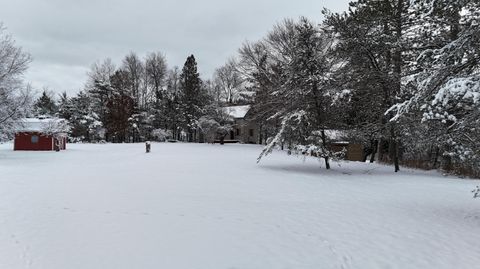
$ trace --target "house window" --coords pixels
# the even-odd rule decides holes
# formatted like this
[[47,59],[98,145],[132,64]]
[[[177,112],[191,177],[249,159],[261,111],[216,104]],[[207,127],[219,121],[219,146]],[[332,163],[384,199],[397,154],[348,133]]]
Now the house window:
[[39,141],[39,136],[35,135],[31,136],[31,143],[33,144],[37,144]]
[[252,137],[254,136],[254,129],[249,129],[249,136]]
[[236,135],[239,136],[241,135],[241,130],[237,128],[236,131]]

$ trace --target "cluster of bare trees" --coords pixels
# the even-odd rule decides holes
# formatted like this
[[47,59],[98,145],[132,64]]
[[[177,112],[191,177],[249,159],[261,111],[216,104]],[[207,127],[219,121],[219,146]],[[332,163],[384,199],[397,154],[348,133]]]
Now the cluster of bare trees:
[[[188,57],[182,69],[175,67],[169,69],[164,55],[158,52],[154,52],[141,59],[136,53],[131,53],[124,58],[120,66],[116,67],[110,59],[95,63],[88,74],[89,78],[84,91],[78,94],[84,98],[72,98],[72,102],[90,99],[90,106],[80,105],[81,110],[74,113],[68,108],[61,110],[68,112],[60,115],[71,120],[74,127],[72,135],[88,141],[103,139],[114,142],[121,142],[140,141],[152,138],[152,133],[159,134],[166,138],[190,141],[204,141],[206,134],[201,128],[207,122],[215,122],[215,136],[223,137],[229,125],[222,110],[222,106],[243,104],[251,100],[252,93],[246,86],[245,76],[241,74],[236,61],[232,59],[216,70],[212,80],[201,80],[196,61],[193,55]],[[75,108],[75,104],[66,102],[63,106],[71,106]],[[85,129],[85,121],[89,127]],[[210,135],[212,128],[208,128]],[[79,130],[78,135],[75,130]]]
[[[149,53],[143,60],[136,54],[132,52],[124,57],[118,68],[110,59],[95,63],[88,74],[89,79],[86,84],[85,91],[80,93],[90,100],[90,104],[84,113],[70,113],[74,114],[81,114],[72,119],[69,115],[61,115],[70,119],[73,125],[79,128],[74,128],[73,135],[85,140],[96,140],[103,139],[114,142],[130,142],[148,139],[153,129],[160,128],[160,124],[155,116],[164,98],[167,98],[164,93],[168,80],[176,75],[169,75],[165,56],[158,52]],[[91,122],[91,128],[83,128],[84,121]],[[79,130],[78,135],[74,130]]]
[[167,63],[164,55],[159,52],[153,52],[148,54],[143,61],[137,54],[132,52],[126,56],[122,61],[121,65],[118,69],[111,59],[106,59],[100,62],[93,64],[88,74],[89,78],[86,85],[86,91],[94,93],[99,93],[98,84],[107,84],[112,83],[112,78],[117,83],[123,84],[120,90],[128,93],[134,100],[136,106],[141,109],[145,109],[150,104],[154,101],[157,93],[165,86],[167,74]]
[[[200,120],[216,121],[223,118],[219,116],[220,105],[227,101],[224,87],[218,96],[214,96],[220,87],[210,81],[204,82],[200,77],[195,57],[192,55],[188,57],[182,69],[176,67],[169,69],[164,55],[157,52],[147,54],[143,60],[136,53],[130,53],[124,58],[120,66],[116,67],[110,59],[95,63],[88,74],[88,80],[84,90],[71,98],[63,94],[58,102],[44,95],[36,103],[37,111],[51,111],[47,114],[57,115],[70,121],[72,128],[71,134],[73,138],[84,141],[136,142],[154,139],[172,139],[192,142],[205,141],[205,134],[202,130]],[[219,131],[223,128],[223,124],[216,122]],[[236,84],[227,87],[240,87]],[[230,75],[224,72],[226,76],[230,79]],[[216,81],[223,81],[223,77]]]

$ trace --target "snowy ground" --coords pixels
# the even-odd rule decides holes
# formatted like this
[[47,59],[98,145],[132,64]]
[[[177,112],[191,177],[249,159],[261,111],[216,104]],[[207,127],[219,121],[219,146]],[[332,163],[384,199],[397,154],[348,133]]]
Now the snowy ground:
[[303,161],[277,152],[258,165],[254,162],[261,148],[255,146],[237,145],[153,144],[152,154],[144,154],[144,145],[70,145],[69,151],[58,153],[12,152],[10,144],[0,145],[0,268],[91,269],[146,269],[167,268],[198,269],[339,268],[399,268],[480,268],[480,201],[473,200],[470,192],[480,182],[444,177],[435,173],[409,171],[393,174],[390,168],[377,165],[347,163],[328,172],[320,168],[316,160]]

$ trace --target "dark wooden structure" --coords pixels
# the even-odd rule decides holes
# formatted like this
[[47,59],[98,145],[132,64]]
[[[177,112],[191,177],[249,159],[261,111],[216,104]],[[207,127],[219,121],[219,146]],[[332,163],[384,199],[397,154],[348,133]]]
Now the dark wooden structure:
[[345,149],[346,153],[344,158],[345,160],[354,161],[363,161],[363,156],[364,154],[363,149],[363,145],[354,143],[346,142],[332,142],[330,145],[330,149],[335,152],[339,152]]

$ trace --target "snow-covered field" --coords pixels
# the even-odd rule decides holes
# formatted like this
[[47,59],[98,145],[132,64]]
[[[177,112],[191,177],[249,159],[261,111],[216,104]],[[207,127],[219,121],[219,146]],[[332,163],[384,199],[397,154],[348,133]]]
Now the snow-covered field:
[[10,144],[0,145],[0,268],[91,269],[150,269],[165,268],[200,269],[337,268],[399,268],[480,268],[480,201],[473,200],[470,192],[480,182],[444,177],[434,172],[409,171],[393,174],[390,167],[357,163],[344,163],[341,168],[334,164],[332,172],[319,169],[319,162],[311,159],[305,161],[277,152],[258,165],[254,162],[261,149],[257,146],[237,145],[153,144],[151,154],[144,154],[144,145],[69,145],[70,149],[62,153],[12,152]]

